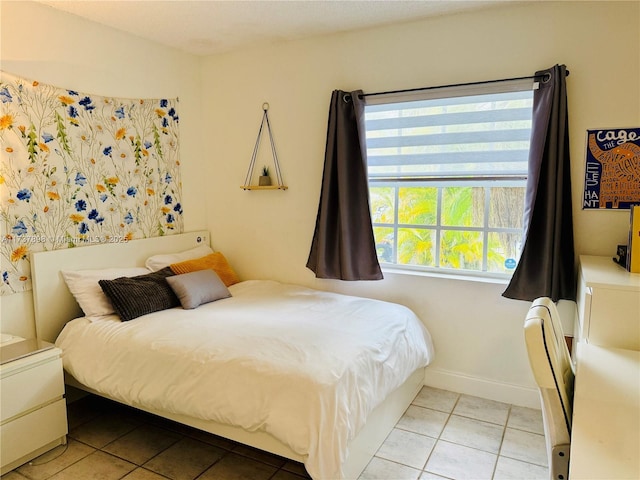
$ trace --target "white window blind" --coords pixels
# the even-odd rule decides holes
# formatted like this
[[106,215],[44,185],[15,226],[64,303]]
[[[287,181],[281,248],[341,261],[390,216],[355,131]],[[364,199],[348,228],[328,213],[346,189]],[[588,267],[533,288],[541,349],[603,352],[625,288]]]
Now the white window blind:
[[[401,179],[437,177],[511,177],[526,176],[528,151],[531,123],[532,82],[519,83],[521,91],[477,94],[452,97],[412,100],[405,96],[386,104],[394,97],[376,98],[367,98],[366,117],[368,163],[370,179],[391,177]],[[426,97],[451,93],[445,90],[427,91],[421,96]]]

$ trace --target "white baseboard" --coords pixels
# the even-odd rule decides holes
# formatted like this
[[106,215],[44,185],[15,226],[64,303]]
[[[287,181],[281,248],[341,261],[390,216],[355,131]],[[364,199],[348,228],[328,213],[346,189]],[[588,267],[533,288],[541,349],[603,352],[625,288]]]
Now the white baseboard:
[[473,377],[468,375],[442,369],[427,367],[425,370],[425,385],[438,388],[521,406],[532,408],[540,409],[540,399],[538,391],[535,387],[529,387],[496,381],[479,377]]

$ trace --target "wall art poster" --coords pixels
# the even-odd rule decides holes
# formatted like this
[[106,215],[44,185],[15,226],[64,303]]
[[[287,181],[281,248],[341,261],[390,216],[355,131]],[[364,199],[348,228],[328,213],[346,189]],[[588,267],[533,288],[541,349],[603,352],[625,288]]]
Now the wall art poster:
[[124,99],[105,97],[59,88],[0,72],[0,276],[0,295],[31,290],[29,255],[33,252],[90,245],[95,243],[116,242],[183,232],[177,99]]
[[587,130],[585,181],[583,204],[583,209],[629,209],[631,205],[640,203],[640,128]]

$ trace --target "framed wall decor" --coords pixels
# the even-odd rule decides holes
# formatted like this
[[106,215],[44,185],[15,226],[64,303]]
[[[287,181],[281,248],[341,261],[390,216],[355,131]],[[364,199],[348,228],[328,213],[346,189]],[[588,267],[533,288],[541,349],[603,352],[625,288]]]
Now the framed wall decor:
[[616,209],[625,210],[634,204],[640,204],[640,127],[634,128],[616,128],[592,130],[587,130],[585,178],[583,200],[583,209]]

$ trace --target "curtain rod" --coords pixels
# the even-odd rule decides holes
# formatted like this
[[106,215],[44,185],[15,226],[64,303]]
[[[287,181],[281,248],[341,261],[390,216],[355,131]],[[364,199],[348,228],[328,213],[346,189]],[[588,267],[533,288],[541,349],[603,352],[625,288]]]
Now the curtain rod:
[[[479,85],[511,81],[534,79],[540,79],[544,82],[548,81],[551,75],[548,73],[544,73],[544,74],[529,76],[509,78],[485,81],[481,81],[465,83],[446,85],[440,86],[422,87],[410,89],[406,89],[371,93],[366,93],[359,95],[359,99],[364,97],[381,95],[391,94],[406,93],[451,87],[458,87]],[[569,70],[565,70],[567,77],[570,73]]]

